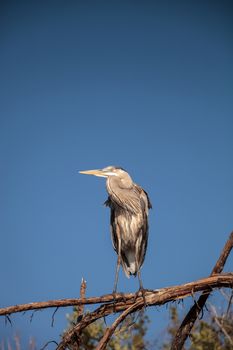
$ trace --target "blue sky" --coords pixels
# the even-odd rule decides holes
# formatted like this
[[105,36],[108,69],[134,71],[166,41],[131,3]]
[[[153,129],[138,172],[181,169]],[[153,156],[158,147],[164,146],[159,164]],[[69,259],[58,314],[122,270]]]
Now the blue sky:
[[[0,18],[1,113],[0,118],[1,175],[0,188],[0,226],[1,244],[0,265],[2,306],[35,301],[78,296],[81,277],[87,279],[87,295],[97,295],[112,292],[115,270],[116,256],[112,248],[109,230],[109,210],[102,205],[106,198],[105,179],[79,175],[78,170],[100,168],[109,165],[119,165],[127,169],[135,181],[147,190],[154,206],[150,214],[150,234],[148,251],[141,275],[146,288],[155,288],[182,283],[203,277],[209,273],[233,226],[233,161],[233,101],[233,44],[232,5],[230,1],[59,1],[19,2],[7,1],[1,5]],[[0,320],[1,339],[8,339],[18,330],[24,342],[31,335],[35,336],[38,346],[43,345],[48,340],[57,339],[66,325],[65,314],[68,310],[58,310],[54,328],[50,327],[52,311],[37,312],[30,324],[30,314],[12,316],[13,326],[5,326],[4,319]],[[155,338],[167,324],[168,310],[153,310],[149,311],[154,327],[151,335]],[[127,292],[138,289],[137,279],[127,279],[120,273],[119,290]],[[232,257],[225,269],[232,269]]]

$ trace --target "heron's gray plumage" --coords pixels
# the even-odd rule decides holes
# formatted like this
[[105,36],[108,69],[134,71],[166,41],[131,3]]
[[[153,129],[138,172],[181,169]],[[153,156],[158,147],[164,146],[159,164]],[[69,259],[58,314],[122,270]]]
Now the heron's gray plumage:
[[128,173],[123,168],[110,166],[100,170],[85,171],[81,173],[105,177],[107,178],[106,185],[108,194],[108,198],[105,204],[111,209],[111,216],[110,220],[112,241],[114,249],[118,255],[118,260],[115,284],[116,286],[118,277],[119,265],[121,264],[127,277],[131,275],[138,275],[139,277],[140,269],[144,261],[147,247],[148,237],[148,210],[152,207],[148,195],[139,185],[135,184]]
[[[131,275],[136,275],[144,261],[147,247],[148,237],[148,209],[152,207],[147,194],[140,186],[133,183],[132,179],[128,175],[122,173],[122,177],[109,177],[107,180],[107,190],[109,194],[108,200],[104,203],[111,208],[111,230],[113,246],[116,252],[121,255],[122,261],[121,260],[122,266],[127,277]],[[121,251],[119,251],[119,240],[121,240]]]

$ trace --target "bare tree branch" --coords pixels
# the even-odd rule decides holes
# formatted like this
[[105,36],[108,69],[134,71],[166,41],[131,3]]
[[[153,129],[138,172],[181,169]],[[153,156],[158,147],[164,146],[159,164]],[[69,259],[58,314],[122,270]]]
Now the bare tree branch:
[[[211,289],[209,289],[209,292],[201,295],[198,300],[191,308],[184,319],[177,332],[172,343],[171,350],[181,350],[186,340],[190,333],[195,322],[203,308],[211,292]],[[223,268],[228,257],[232,249],[233,245],[233,232],[232,232],[221,253],[219,258],[214,267],[210,275],[213,276],[222,272]]]
[[[80,305],[97,304],[105,302],[114,301],[114,297],[112,294],[108,294],[99,297],[79,298],[70,298],[64,299],[52,300],[41,302],[34,302],[23,304],[16,305],[3,308],[0,308],[0,316],[6,315],[10,315],[14,313],[25,312],[31,310],[61,307],[66,307]],[[129,299],[133,297],[134,296],[133,292],[128,294],[124,294],[125,297]],[[116,294],[116,300],[123,300],[123,296],[119,293],[120,294]]]
[[106,347],[109,341],[116,329],[119,324],[131,313],[135,311],[138,307],[137,303],[135,304],[134,304],[128,308],[123,312],[120,315],[113,323],[111,327],[107,328],[104,335],[100,341],[96,349],[97,350],[104,350]]
[[[224,287],[233,288],[233,273],[226,274],[221,274],[213,276],[196,281],[181,285],[161,289],[154,291],[145,291],[145,298],[147,306],[157,305],[162,305],[169,302],[185,298],[192,295],[197,292],[204,291],[207,293],[211,290]],[[137,294],[131,294],[129,298],[127,294],[125,300],[118,300],[109,302],[102,305],[92,312],[85,315],[79,323],[65,333],[61,342],[57,348],[57,350],[64,350],[71,344],[81,335],[82,330],[92,323],[101,318],[117,312],[122,312],[126,311],[127,315],[145,307],[144,301],[142,296],[137,296]],[[107,333],[106,338],[109,339]]]
[[[0,308],[0,316],[5,316],[9,321],[11,314],[16,313],[42,309],[49,308],[57,308],[53,314],[52,319],[54,322],[54,315],[59,307],[78,306],[78,317],[77,322],[72,328],[65,332],[61,341],[57,346],[57,350],[64,350],[76,344],[76,349],[79,348],[80,337],[84,328],[99,319],[114,313],[121,312],[111,326],[107,328],[104,335],[98,345],[97,350],[104,350],[113,334],[118,326],[128,315],[144,308],[146,303],[147,306],[157,306],[165,304],[172,301],[176,301],[190,296],[194,297],[194,293],[199,292],[203,292],[202,294],[192,307],[182,323],[177,333],[172,345],[172,350],[180,350],[189,334],[196,319],[202,311],[206,301],[211,292],[215,289],[224,287],[233,289],[233,273],[221,273],[233,246],[233,234],[232,232],[216,264],[212,271],[211,276],[206,278],[180,285],[153,290],[145,290],[144,295],[136,293],[119,294],[109,294],[98,297],[85,298],[86,282],[82,279],[80,290],[80,298],[53,300],[42,302],[37,302]],[[84,314],[84,305],[90,304],[102,304],[92,312]]]
[[[0,316],[9,316],[14,313],[25,312],[31,310],[35,310],[48,308],[65,307],[79,305],[84,305],[108,303],[107,305],[113,305],[115,301],[116,311],[121,311],[126,309],[126,308],[139,300],[142,300],[142,296],[137,293],[117,293],[116,295],[108,294],[98,297],[63,299],[53,300],[41,302],[35,302],[11,306],[3,308],[0,308]],[[153,290],[145,291],[146,301],[148,305],[158,305],[183,298],[189,296],[198,291],[209,290],[209,289],[226,287],[231,288],[233,273],[229,273],[225,274],[220,274],[185,284]]]

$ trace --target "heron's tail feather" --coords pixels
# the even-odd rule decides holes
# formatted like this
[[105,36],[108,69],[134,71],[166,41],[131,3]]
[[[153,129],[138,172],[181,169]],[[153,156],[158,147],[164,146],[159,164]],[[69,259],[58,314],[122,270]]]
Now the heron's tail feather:
[[127,278],[129,278],[131,274],[132,275],[136,276],[137,272],[135,257],[135,253],[131,251],[130,251],[123,255],[122,256],[122,266]]

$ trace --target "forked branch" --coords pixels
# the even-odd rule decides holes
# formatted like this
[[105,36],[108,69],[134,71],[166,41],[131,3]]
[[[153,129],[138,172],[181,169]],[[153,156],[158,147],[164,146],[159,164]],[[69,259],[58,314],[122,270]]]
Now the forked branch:
[[[80,298],[72,299],[63,299],[17,305],[0,309],[0,316],[4,315],[9,318],[11,314],[15,313],[47,308],[56,308],[72,306],[78,306],[78,323],[66,332],[56,350],[64,350],[68,348],[74,348],[73,346],[75,343],[78,350],[82,332],[88,325],[103,317],[116,313],[121,313],[109,328],[107,328],[103,337],[97,346],[97,350],[104,350],[119,324],[130,314],[145,307],[144,299],[142,295],[137,293],[119,294],[109,294],[98,297],[85,297],[86,282],[82,279],[80,294]],[[173,343],[173,350],[182,349],[185,340],[190,333],[194,322],[201,311],[208,297],[213,290],[224,287],[229,288],[233,288],[233,273],[228,273],[222,274],[221,272],[233,246],[233,234],[232,232],[214,268],[210,277],[205,278],[181,285],[163,288],[156,290],[147,290],[144,294],[147,307],[154,306],[158,306],[194,295],[197,291],[203,293],[191,309],[182,324]],[[84,305],[89,305],[92,304],[102,304],[91,313],[84,313]],[[181,335],[179,342],[179,333]]]
[[[205,304],[210,294],[210,290],[208,293],[204,293],[199,297],[198,301],[193,304],[180,326],[176,334],[172,343],[171,350],[178,350],[182,349],[185,342],[190,333],[195,322],[197,318],[202,311]],[[233,245],[233,232],[232,232],[221,253],[220,256],[213,269],[210,276],[213,276],[222,272],[227,259],[232,249]]]
[[[144,301],[142,296],[137,296],[133,294],[129,295],[126,294],[125,301],[121,294],[121,299],[117,299],[115,303],[113,301],[105,303],[92,312],[85,315],[79,323],[65,333],[61,342],[57,348],[57,350],[64,350],[72,343],[74,339],[78,339],[81,335],[83,329],[98,319],[105,317],[116,312],[123,312],[115,322],[109,329],[107,327],[106,333],[101,341],[99,345],[99,349],[103,350],[106,346],[115,329],[125,318],[129,314],[144,308]],[[148,291],[145,294],[145,298],[147,306],[158,306],[163,305],[169,302],[185,298],[189,296],[193,296],[194,293],[202,291],[206,293],[222,287],[231,288],[233,287],[233,273],[229,273],[225,274],[220,274],[185,284],[161,289],[160,290]]]

